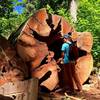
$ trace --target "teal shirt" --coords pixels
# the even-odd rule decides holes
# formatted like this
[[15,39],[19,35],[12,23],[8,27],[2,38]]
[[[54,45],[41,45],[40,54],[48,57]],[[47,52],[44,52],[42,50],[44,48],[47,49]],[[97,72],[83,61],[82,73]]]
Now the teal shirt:
[[70,63],[69,62],[69,51],[71,42],[67,43],[63,43],[62,46],[61,51],[64,52],[64,60],[63,58],[64,64]]

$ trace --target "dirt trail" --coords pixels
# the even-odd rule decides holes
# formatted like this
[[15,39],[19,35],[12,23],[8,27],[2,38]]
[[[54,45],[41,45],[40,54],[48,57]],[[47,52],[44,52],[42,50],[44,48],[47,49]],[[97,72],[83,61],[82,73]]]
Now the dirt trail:
[[73,99],[70,100],[100,100],[100,76],[98,77],[94,75],[95,76],[91,76],[90,84],[87,84],[83,85],[83,91],[82,92],[77,94],[78,95],[72,96],[69,97]]

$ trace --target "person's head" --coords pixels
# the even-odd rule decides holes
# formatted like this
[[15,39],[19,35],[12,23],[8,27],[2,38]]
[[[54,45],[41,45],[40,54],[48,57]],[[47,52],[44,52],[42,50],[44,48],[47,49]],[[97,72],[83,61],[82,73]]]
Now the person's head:
[[71,42],[72,41],[70,35],[67,34],[63,36],[63,41],[65,42],[69,42],[70,41]]

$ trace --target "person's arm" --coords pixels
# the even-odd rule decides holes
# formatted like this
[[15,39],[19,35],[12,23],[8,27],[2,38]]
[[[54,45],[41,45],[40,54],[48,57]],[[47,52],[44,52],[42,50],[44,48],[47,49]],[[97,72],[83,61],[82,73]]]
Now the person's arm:
[[57,60],[57,64],[62,62],[64,57],[64,52],[61,53],[61,58],[60,58]]
[[64,52],[62,50],[61,55],[62,60],[64,57]]
[[63,61],[64,57],[65,45],[66,44],[63,44],[61,50],[61,56],[57,61],[57,63],[61,63]]

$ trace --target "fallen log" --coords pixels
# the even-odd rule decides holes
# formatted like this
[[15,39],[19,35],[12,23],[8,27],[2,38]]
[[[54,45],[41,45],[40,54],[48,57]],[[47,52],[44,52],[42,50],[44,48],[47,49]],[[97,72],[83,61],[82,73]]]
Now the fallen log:
[[[81,34],[80,34],[77,32],[75,30],[63,17],[56,15],[50,14],[49,15],[45,8],[41,9],[36,12],[18,29],[16,33],[11,34],[10,38],[9,39],[12,43],[14,39],[16,42],[17,43],[15,43],[17,51],[19,55],[23,60],[29,64],[29,68],[31,65],[31,72],[33,77],[38,77],[40,80],[42,75],[43,75],[48,71],[52,69],[57,69],[57,66],[53,66],[51,65],[52,61],[46,62],[47,56],[48,56],[50,51],[53,51],[55,55],[54,55],[53,59],[57,60],[58,59],[60,58],[61,48],[62,42],[63,44],[62,39],[61,37],[65,34],[72,32],[71,37],[72,35],[72,40],[77,42],[77,46],[82,52],[79,53],[81,56],[78,57],[77,62],[75,66],[77,66],[79,67],[78,72],[79,76],[82,76],[81,73],[84,73],[83,78],[81,77],[81,84],[83,84],[85,82],[91,71],[93,66],[93,62],[91,54],[87,54],[91,52],[92,44],[92,38],[91,33],[85,32]],[[42,84],[48,88],[48,89],[53,90],[56,86],[58,82],[58,76],[56,71],[56,76],[52,74],[52,76],[50,80],[48,79],[44,81],[40,84]],[[56,84],[53,84],[54,78],[55,76],[56,78]],[[52,88],[51,85],[49,83],[52,79]],[[82,70],[84,66],[84,68],[85,69],[86,67],[86,70]],[[48,80],[48,83],[44,82]],[[64,75],[63,77],[65,77]],[[82,64],[83,63],[85,64]]]
[[93,42],[92,34],[89,32],[72,32],[72,35],[71,36],[73,41],[77,41],[77,47],[80,48],[80,49],[85,51],[89,53],[89,51],[90,53],[92,48]]
[[9,42],[9,41],[4,38],[5,37],[0,36],[0,86],[4,84],[5,83],[13,81],[11,82],[14,82],[15,81],[27,79],[29,76],[28,69],[26,65],[23,60],[19,57],[18,57],[15,49]]
[[36,39],[31,35],[29,33],[29,35],[25,33],[21,34],[21,35],[18,40],[16,46],[18,54],[20,55],[23,60],[27,62],[32,61],[33,62],[32,65],[33,68],[39,66],[39,65],[43,59],[47,56],[48,52],[48,48],[45,42],[41,42]]
[[[45,64],[44,64],[34,71],[32,72],[32,76],[35,77],[39,78],[40,79],[45,76],[46,77],[48,78],[46,79],[45,80],[41,82],[40,86],[44,86],[48,88],[49,90],[53,90],[58,83],[59,82],[58,75],[58,70],[56,62],[54,60],[49,63]],[[49,72],[51,74],[47,77],[45,74]]]
[[90,52],[91,52],[92,47],[93,43],[93,39],[91,33],[89,32],[79,32],[81,33],[78,32],[77,45],[78,49],[79,47],[80,49],[85,51],[89,53]]

